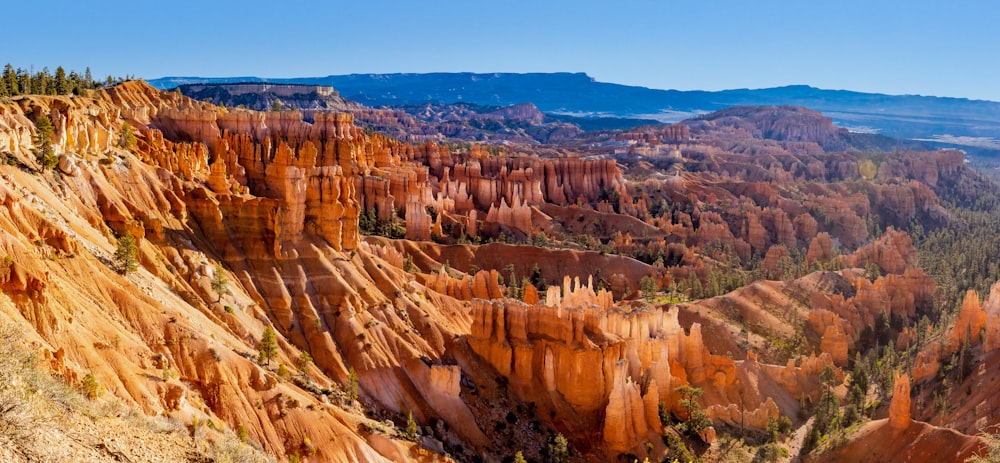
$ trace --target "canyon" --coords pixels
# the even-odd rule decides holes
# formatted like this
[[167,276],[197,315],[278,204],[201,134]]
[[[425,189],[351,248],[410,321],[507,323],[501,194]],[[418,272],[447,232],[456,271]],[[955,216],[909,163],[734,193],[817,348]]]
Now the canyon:
[[[841,430],[842,446],[828,440],[802,452],[805,461],[871,461],[903,454],[958,462],[988,447],[980,434],[999,422],[989,392],[1000,379],[991,360],[1000,345],[1000,290],[966,293],[952,320],[941,302],[938,279],[925,265],[921,236],[964,222],[963,208],[981,210],[998,188],[967,166],[963,153],[847,132],[818,112],[799,107],[737,107],[674,124],[588,131],[566,122],[547,120],[534,104],[491,108],[424,106],[421,120],[402,110],[366,108],[325,87],[310,87],[301,101],[336,100],[332,106],[268,111],[268,97],[296,100],[299,90],[230,86],[227,98],[249,94],[245,107],[215,105],[186,94],[218,90],[199,86],[168,93],[140,81],[128,81],[81,96],[19,96],[0,103],[0,254],[0,323],[16,328],[50,374],[78,388],[88,377],[124,406],[190,430],[193,450],[176,450],[180,461],[198,461],[197,448],[239,433],[242,443],[281,461],[512,461],[518,451],[530,461],[665,461],[680,456],[679,441],[710,462],[737,436],[762,448],[773,422],[788,419],[791,434],[805,435],[829,397],[846,409],[863,364],[889,365],[861,390],[862,418]],[[57,166],[47,169],[36,160],[41,117],[51,120]],[[115,271],[120,236],[135,237],[137,271]],[[457,120],[482,126],[476,131],[440,128]],[[976,367],[956,380],[958,355]],[[469,141],[489,131],[485,144]],[[708,425],[693,428],[703,412]]]

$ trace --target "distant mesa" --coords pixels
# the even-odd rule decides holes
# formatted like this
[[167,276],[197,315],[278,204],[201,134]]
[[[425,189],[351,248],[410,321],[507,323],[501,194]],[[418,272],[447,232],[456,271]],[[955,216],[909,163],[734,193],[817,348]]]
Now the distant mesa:
[[321,85],[293,84],[276,84],[264,82],[241,82],[239,83],[209,83],[185,84],[177,87],[181,93],[194,99],[232,107],[240,106],[254,110],[270,110],[275,107],[288,109],[346,111],[361,108],[359,104],[343,99],[333,87]]
[[789,105],[802,106],[825,113],[839,127],[864,127],[869,131],[900,139],[927,139],[940,146],[960,146],[974,150],[996,151],[997,147],[985,147],[980,143],[967,143],[985,138],[1000,139],[1000,102],[910,95],[892,95],[821,89],[804,85],[798,85],[761,89],[740,89],[717,91],[693,91],[664,90],[599,82],[585,73],[445,73],[359,74],[279,79],[264,79],[256,77],[206,78],[196,77],[167,77],[151,80],[151,84],[162,89],[170,89],[183,84],[267,81],[276,84],[303,84],[333,86],[346,98],[370,106],[463,103],[501,107],[528,102],[535,104],[541,112],[625,118],[654,118],[662,122],[678,122],[695,114],[711,112],[732,106]]
[[252,94],[269,94],[284,97],[294,97],[314,94],[325,97],[340,97],[339,92],[335,91],[333,87],[317,85],[283,84],[274,84],[263,82],[250,82],[246,83],[200,84],[180,85],[182,93],[197,93],[219,89],[233,96]]

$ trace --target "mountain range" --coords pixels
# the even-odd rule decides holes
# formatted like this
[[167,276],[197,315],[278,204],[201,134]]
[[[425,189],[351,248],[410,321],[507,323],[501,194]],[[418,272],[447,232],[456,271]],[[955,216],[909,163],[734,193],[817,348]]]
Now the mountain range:
[[150,80],[149,84],[161,89],[170,89],[184,84],[203,83],[266,82],[333,86],[345,98],[370,106],[397,106],[430,103],[471,103],[481,105],[503,106],[532,102],[544,113],[592,117],[634,118],[673,122],[736,105],[797,105],[817,110],[832,118],[837,125],[858,132],[877,133],[897,138],[931,141],[944,145],[959,146],[979,152],[1000,151],[1000,102],[916,95],[891,95],[840,90],[829,90],[800,85],[760,89],[740,89],[717,91],[694,91],[664,90],[600,82],[583,73],[400,73],[396,74],[358,74],[276,79],[253,77],[167,77]]

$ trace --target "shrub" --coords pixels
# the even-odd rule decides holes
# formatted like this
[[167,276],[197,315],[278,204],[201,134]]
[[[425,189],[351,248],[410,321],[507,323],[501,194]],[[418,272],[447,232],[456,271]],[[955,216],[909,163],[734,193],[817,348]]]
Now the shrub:
[[311,355],[306,351],[302,351],[302,352],[297,360],[296,365],[299,371],[303,374],[305,374],[309,366],[313,361]]
[[412,410],[408,414],[406,427],[404,431],[404,437],[409,440],[415,441],[419,433],[419,428],[416,422],[413,417]]
[[0,448],[22,454],[32,447],[38,448],[36,441],[45,428],[57,425],[63,412],[90,408],[78,392],[47,372],[47,368],[39,364],[40,357],[23,338],[22,329],[12,324],[0,323]]
[[358,397],[359,382],[359,378],[354,368],[350,366],[348,373],[347,381],[345,385],[345,392],[347,396],[349,403],[352,404]]
[[672,432],[669,432],[663,436],[663,440],[673,457],[674,461],[688,462],[693,461],[693,456],[681,438]]
[[136,140],[132,126],[128,122],[124,122],[119,132],[119,139],[118,146],[123,149],[130,150],[135,146]]
[[[227,432],[222,437],[214,440],[210,453],[212,460],[216,463],[274,463],[275,459],[271,456],[267,455],[251,446],[246,438],[246,428],[241,425],[237,431],[237,436]],[[242,434],[238,431],[240,429],[244,430]]]
[[104,391],[103,387],[98,383],[92,373],[87,373],[80,382],[79,386],[81,391],[86,398],[93,401],[103,395]]
[[553,463],[563,463],[569,458],[569,445],[568,441],[564,435],[558,432],[552,439],[549,445],[549,450]]

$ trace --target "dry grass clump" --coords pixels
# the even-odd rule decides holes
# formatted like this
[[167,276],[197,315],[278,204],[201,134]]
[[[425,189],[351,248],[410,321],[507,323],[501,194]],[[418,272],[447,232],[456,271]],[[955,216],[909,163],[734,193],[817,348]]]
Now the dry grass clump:
[[277,460],[246,443],[242,442],[237,436],[228,431],[214,442],[210,452],[211,456],[216,463],[273,463]]
[[85,401],[77,392],[39,367],[39,356],[25,341],[16,327],[8,323],[0,323],[0,447],[19,448],[27,452],[35,438],[40,427],[58,425],[58,420],[71,410],[80,409],[85,406]]

